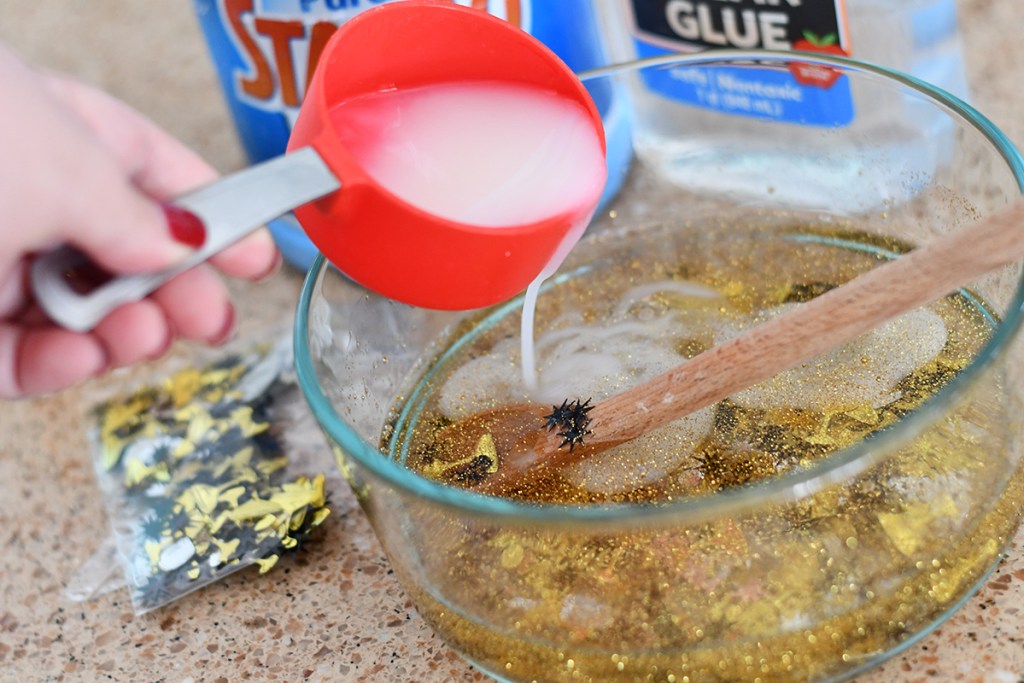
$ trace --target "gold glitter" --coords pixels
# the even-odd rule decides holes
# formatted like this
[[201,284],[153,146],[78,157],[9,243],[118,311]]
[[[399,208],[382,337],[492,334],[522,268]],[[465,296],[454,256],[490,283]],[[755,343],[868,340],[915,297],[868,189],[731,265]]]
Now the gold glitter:
[[[457,593],[478,612],[470,621],[413,588],[419,610],[457,648],[494,670],[514,661],[517,679],[616,681],[766,681],[826,679],[893,648],[934,621],[986,573],[1024,510],[1024,474],[986,469],[985,462],[1005,449],[996,426],[1012,420],[1011,405],[997,380],[961,403],[946,419],[855,477],[776,505],[710,521],[675,519],[664,526],[594,531],[456,523],[438,518],[445,533],[430,534],[431,556],[443,558],[430,571],[458,578]],[[714,406],[709,431],[694,438],[653,437],[641,448],[618,447],[601,455],[609,469],[637,458],[650,458],[644,477],[662,462],[675,463],[636,485],[609,492],[586,487],[568,473],[546,471],[509,494],[520,501],[576,505],[633,503],[652,507],[744,487],[814,464],[897,423],[949,383],[991,337],[993,317],[976,299],[952,295],[930,307],[949,335],[935,356],[884,381],[866,378],[881,388],[871,396],[797,405],[778,400],[781,388],[767,389],[764,404],[732,398]],[[653,262],[642,245],[580,278],[553,287],[537,308],[541,332],[565,315],[573,324],[637,326],[652,316],[666,316],[664,345],[685,358],[714,344],[717,327],[779,305],[807,301],[879,262],[878,250],[902,251],[904,246],[832,227],[837,241],[868,244],[872,249],[836,249],[830,240],[717,239],[707,234],[678,246],[678,261]],[[432,437],[455,419],[445,414],[439,397],[446,377],[462,364],[485,357],[516,332],[519,320],[508,318],[444,358],[449,365],[431,368],[429,391],[414,393],[420,421],[405,433],[384,432],[387,445],[407,445],[408,465],[424,475],[454,486],[472,485],[472,477],[501,466],[501,433],[442,452]],[[808,374],[809,382],[842,391],[884,359],[901,358],[904,348],[894,345],[853,354],[832,373]],[[623,303],[622,296],[659,279],[716,290],[721,297],[694,302],[672,290]],[[491,394],[479,406],[460,404],[460,410],[495,408]],[[971,502],[996,496],[994,506],[970,510]],[[630,349],[629,360],[646,353],[642,341]],[[487,627],[487,614],[500,622]]]

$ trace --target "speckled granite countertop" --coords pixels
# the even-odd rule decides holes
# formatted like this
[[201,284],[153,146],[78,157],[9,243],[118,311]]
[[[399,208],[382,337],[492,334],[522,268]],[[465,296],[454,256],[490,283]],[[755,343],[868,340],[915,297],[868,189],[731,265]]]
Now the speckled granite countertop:
[[[336,481],[332,484],[335,513],[326,523],[327,542],[315,546],[264,576],[245,570],[151,614],[137,618],[123,589],[86,603],[67,600],[64,589],[108,533],[104,508],[87,455],[86,410],[99,395],[133,378],[125,373],[44,400],[0,404],[0,542],[5,550],[0,570],[0,678],[4,681],[319,681],[485,681],[431,633],[395,580],[367,522],[348,491]],[[240,167],[243,160],[189,3],[100,0],[71,4],[0,0],[0,38],[36,63],[67,72],[105,88],[136,106],[200,151],[224,172]],[[859,683],[906,683],[930,680],[1012,683],[1024,680],[1024,534],[1019,534],[1005,561],[995,571],[985,588],[943,627],[901,655],[858,679]],[[962,0],[960,8],[973,101],[1020,145],[1024,145],[1024,4],[1017,0]],[[268,328],[288,323],[301,278],[287,271],[264,285],[236,286],[241,336],[258,337]],[[190,361],[197,349],[180,345],[167,358],[135,375]]]

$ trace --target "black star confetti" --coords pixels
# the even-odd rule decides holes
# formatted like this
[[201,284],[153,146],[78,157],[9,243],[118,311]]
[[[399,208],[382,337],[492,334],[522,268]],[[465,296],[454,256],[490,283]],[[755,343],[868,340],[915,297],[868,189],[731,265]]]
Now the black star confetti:
[[186,369],[169,377],[162,383],[104,403],[96,409],[98,457],[104,483],[118,521],[119,544],[128,560],[133,603],[139,613],[153,609],[239,568],[256,563],[262,573],[270,570],[282,555],[307,542],[329,514],[323,475],[287,477],[288,460],[272,416],[274,401],[286,390],[275,371],[268,373],[268,363],[281,362],[274,354],[256,352],[242,356],[232,356],[207,367]]
[[552,412],[544,416],[545,422],[544,428],[550,431],[561,428],[557,435],[563,437],[563,441],[559,444],[559,448],[569,445],[570,453],[576,445],[583,445],[586,437],[592,432],[587,428],[592,420],[588,414],[593,407],[590,403],[591,399],[581,402],[579,398],[571,402],[564,400],[561,406],[552,406]]

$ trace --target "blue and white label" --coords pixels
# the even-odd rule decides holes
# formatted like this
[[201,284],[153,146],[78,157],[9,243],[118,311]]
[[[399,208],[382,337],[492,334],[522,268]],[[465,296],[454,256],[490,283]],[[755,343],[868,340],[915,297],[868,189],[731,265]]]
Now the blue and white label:
[[[845,25],[843,0],[625,0],[637,56],[643,58],[715,48],[799,50],[832,54],[849,54],[849,42]],[[795,124],[831,127],[848,125],[854,118],[853,100],[847,77],[830,67],[795,61],[786,69],[756,65],[646,69],[642,75],[649,90],[681,102],[720,112]]]

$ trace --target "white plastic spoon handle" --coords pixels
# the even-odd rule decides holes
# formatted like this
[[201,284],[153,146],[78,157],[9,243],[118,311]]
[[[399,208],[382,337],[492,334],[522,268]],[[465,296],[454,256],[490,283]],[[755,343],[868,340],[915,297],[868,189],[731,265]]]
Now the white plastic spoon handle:
[[202,221],[207,231],[204,245],[183,262],[160,272],[115,277],[89,293],[83,294],[73,290],[67,276],[68,271],[85,263],[85,256],[71,247],[62,247],[35,260],[31,270],[31,285],[36,299],[51,319],[68,329],[82,332],[91,329],[116,307],[142,298],[173,277],[199,264],[269,221],[297,207],[338,190],[341,184],[313,148],[305,149],[264,162],[223,178],[209,185],[175,199],[172,203],[193,213]]

